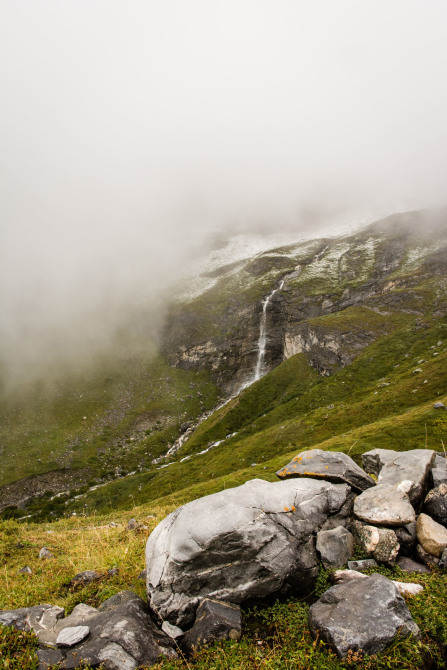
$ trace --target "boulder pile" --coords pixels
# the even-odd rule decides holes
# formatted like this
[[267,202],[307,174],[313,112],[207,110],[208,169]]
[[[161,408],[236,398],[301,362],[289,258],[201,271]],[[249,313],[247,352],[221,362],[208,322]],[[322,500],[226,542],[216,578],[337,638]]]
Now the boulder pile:
[[[333,586],[309,609],[309,626],[313,635],[331,645],[341,658],[350,652],[378,654],[399,635],[420,635],[403,598],[421,593],[421,585],[392,581],[379,574],[365,575],[362,571],[382,565],[399,565],[403,571],[420,572],[447,568],[447,471],[445,457],[430,450],[396,451],[376,449],[362,455],[363,469],[344,453],[324,452],[318,449],[302,452],[277,473],[280,480],[273,483],[257,480],[190,502],[166,517],[151,534],[146,545],[146,571],[148,603],[129,591],[115,595],[97,609],[80,604],[65,618],[63,609],[49,605],[0,612],[0,623],[24,630],[34,630],[39,639],[39,670],[59,664],[60,669],[103,665],[113,670],[133,670],[141,665],[152,666],[160,656],[175,658],[178,652],[189,653],[217,640],[238,639],[241,633],[240,605],[275,595],[311,593],[321,566],[332,571]],[[352,561],[356,545],[365,559]]]

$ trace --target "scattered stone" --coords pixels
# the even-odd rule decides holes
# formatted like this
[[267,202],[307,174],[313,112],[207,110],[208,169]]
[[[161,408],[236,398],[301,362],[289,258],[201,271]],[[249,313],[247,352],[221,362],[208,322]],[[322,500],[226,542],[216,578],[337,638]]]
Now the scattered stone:
[[19,574],[32,574],[32,570],[29,566],[25,566],[19,570]]
[[403,596],[412,596],[417,595],[423,591],[424,587],[421,585],[413,583],[406,583],[398,581],[393,580],[393,584],[395,585],[399,592]]
[[140,522],[136,521],[136,519],[132,519],[127,523],[127,528],[128,530],[132,530],[136,532],[144,532],[149,530],[148,526]]
[[354,537],[344,526],[339,526],[331,530],[323,530],[317,533],[316,548],[320,555],[323,565],[326,569],[335,568],[339,568],[345,565],[354,552]]
[[447,460],[443,454],[436,453],[435,462],[434,466],[431,471],[433,484],[435,488],[444,483],[447,483]]
[[439,567],[439,559],[434,557],[429,553],[419,544],[416,545],[415,554],[416,558],[430,568],[435,568]]
[[377,562],[373,559],[361,559],[363,560],[348,561],[348,568],[349,570],[362,573],[364,570],[376,567],[378,567]]
[[37,649],[38,662],[39,660],[38,670],[50,670],[54,666],[60,663],[64,658],[60,650],[56,649],[51,649]]
[[135,530],[139,524],[135,518],[133,518],[129,520],[127,524],[127,529],[130,530]]
[[147,572],[148,571],[144,570],[140,572],[138,576],[138,580],[145,581],[146,581],[147,576]]
[[183,645],[188,652],[200,649],[206,645],[210,645],[218,641],[230,639],[235,640],[239,639],[241,632],[241,614],[240,607],[229,603],[212,600],[206,597],[200,604],[197,610],[196,617],[193,627],[186,633],[183,641]]
[[359,544],[366,554],[372,555],[375,560],[386,565],[393,566],[399,551],[400,546],[398,542],[396,534],[393,530],[385,528],[380,528],[364,524],[358,521],[354,521],[352,525],[352,530]]
[[62,629],[58,636],[56,640],[56,644],[63,646],[71,647],[75,645],[83,640],[89,635],[90,631],[89,626],[76,626],[74,627],[67,627]]
[[374,574],[366,578],[335,585],[325,592],[318,602],[311,606],[309,612],[309,625],[313,637],[319,637],[333,648],[341,658],[345,657],[349,651],[366,653],[370,655],[382,652],[399,634],[404,636],[411,634],[420,637],[419,629],[412,618],[404,600],[393,583],[380,574]]
[[46,547],[43,547],[39,552],[39,558],[43,560],[46,559],[50,559],[54,558],[54,556],[52,552]]
[[107,571],[107,576],[110,577],[114,577],[118,575],[119,573],[119,568],[112,568]]
[[302,478],[272,483],[261,480],[252,480],[239,487],[228,489],[188,503],[167,516],[154,530],[148,540],[146,548],[147,586],[149,604],[160,617],[184,629],[193,623],[195,611],[200,600],[209,596],[237,604],[282,591],[309,592],[319,571],[319,561],[315,547],[315,535],[328,518],[342,510],[351,489],[345,484],[336,485],[323,481]]
[[389,484],[380,484],[365,491],[354,500],[354,514],[360,519],[369,523],[388,526],[401,526],[415,521],[415,512],[409,500],[408,496],[393,485]]
[[423,511],[430,516],[437,522],[443,526],[447,526],[447,483],[443,483],[430,491],[424,500]]
[[12,610],[0,610],[0,624],[7,626],[11,626],[17,629],[29,632],[34,626],[38,622],[43,618],[45,613],[49,616],[54,616],[54,621],[56,621],[58,617],[63,616],[64,610],[58,607],[54,607],[49,604],[44,604],[26,608],[20,608]]
[[89,570],[79,573],[71,580],[70,585],[72,587],[85,585],[97,580],[101,579],[101,574],[95,571]]
[[435,402],[433,406],[434,409],[442,409],[446,408],[446,405],[442,402]]
[[340,583],[344,583],[355,580],[367,578],[367,575],[365,575],[361,572],[355,570],[349,569],[345,569],[343,570],[337,570],[330,574],[330,580],[336,584]]
[[109,525],[109,527],[120,527],[118,526],[121,525],[116,522],[111,522],[107,525]]
[[314,449],[299,454],[288,464],[276,473],[280,479],[285,479],[297,477],[310,477],[314,479],[323,479],[335,483],[346,483],[357,491],[363,491],[370,487],[375,485],[374,480],[368,475],[348,456],[341,452],[331,452],[318,449]]
[[193,422],[191,421],[187,421],[183,423],[182,423],[180,427],[180,431],[183,433],[187,431],[193,424]]
[[421,368],[417,368],[413,370],[413,374],[417,373],[421,373],[422,371],[422,369]]
[[169,623],[170,622],[164,621],[162,625],[162,630],[173,639],[177,639],[183,636],[184,635],[184,631],[180,628]]
[[407,572],[430,573],[429,568],[425,565],[417,562],[408,557],[404,556],[400,556],[397,561],[397,565],[402,571]]
[[437,558],[439,558],[444,550],[447,546],[447,528],[438,523],[425,513],[419,515],[417,522],[417,537],[419,542],[426,552]]
[[365,468],[368,472],[378,475],[378,484],[391,484],[397,486],[402,492],[407,493],[413,507],[418,507],[422,501],[427,491],[429,478],[435,459],[435,451],[420,449],[398,452],[392,450],[376,449],[362,455],[362,461]]

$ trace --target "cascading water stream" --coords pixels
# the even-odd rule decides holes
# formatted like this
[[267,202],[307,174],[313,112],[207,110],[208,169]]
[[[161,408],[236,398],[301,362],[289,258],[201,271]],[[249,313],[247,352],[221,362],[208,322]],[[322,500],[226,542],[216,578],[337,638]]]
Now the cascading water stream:
[[282,280],[278,288],[274,289],[262,302],[263,308],[260,325],[260,332],[258,342],[258,354],[253,378],[250,384],[260,379],[263,373],[265,365],[265,360],[267,340],[267,312],[268,306],[271,300],[276,293],[284,287],[284,280]]

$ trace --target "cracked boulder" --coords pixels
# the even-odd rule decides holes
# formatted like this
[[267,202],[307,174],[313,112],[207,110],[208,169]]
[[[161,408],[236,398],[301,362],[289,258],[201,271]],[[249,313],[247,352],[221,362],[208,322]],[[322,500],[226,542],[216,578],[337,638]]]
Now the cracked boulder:
[[309,479],[292,479],[287,481],[271,483],[261,480],[252,480],[243,485],[195,500],[174,511],[159,524],[149,537],[146,548],[147,586],[149,602],[154,611],[169,622],[184,629],[193,623],[196,610],[201,600],[208,598],[236,604],[282,591],[305,592],[312,589],[318,570],[319,562],[315,546],[315,534],[331,515],[336,515],[346,502],[350,489],[346,484],[335,485],[328,482]]
[[419,638],[420,632],[395,584],[380,574],[374,574],[362,579],[348,580],[329,589],[309,610],[309,624],[312,635],[321,639],[332,647],[340,657],[345,657],[350,650],[371,655],[381,652],[398,636],[414,635]]
[[430,450],[418,449],[401,452],[382,449],[376,449],[362,454],[362,462],[366,471],[378,476],[378,484],[390,484],[395,486],[402,492],[407,494],[413,507],[419,507],[428,489],[432,468],[435,462],[435,452]]
[[197,609],[196,618],[193,626],[186,634],[183,641],[183,645],[186,651],[190,653],[219,641],[230,639],[235,640],[239,639],[241,634],[241,614],[240,607],[229,603],[225,603],[213,600],[207,598],[202,601]]
[[375,485],[374,480],[368,475],[348,456],[341,452],[331,452],[318,449],[313,449],[301,453],[294,457],[285,467],[280,469],[276,474],[281,479],[308,477],[315,479],[321,479],[335,483],[345,483],[352,487],[355,491],[363,491]]

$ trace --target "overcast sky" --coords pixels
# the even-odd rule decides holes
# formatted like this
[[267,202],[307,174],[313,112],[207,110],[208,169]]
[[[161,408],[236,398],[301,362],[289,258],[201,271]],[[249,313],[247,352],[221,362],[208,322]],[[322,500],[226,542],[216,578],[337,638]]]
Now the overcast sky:
[[204,232],[219,229],[235,231],[260,225],[296,227],[302,234],[310,231],[305,212],[319,212],[324,226],[345,211],[350,215],[445,204],[445,179],[447,172],[447,1],[438,0],[1,0],[0,41],[0,137],[2,346],[10,365],[30,363],[42,353],[45,341],[73,342],[95,341],[119,319],[124,305],[159,291],[186,264]]

